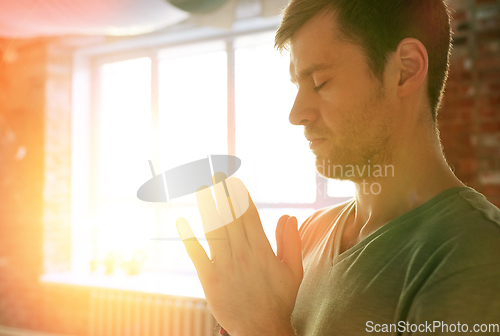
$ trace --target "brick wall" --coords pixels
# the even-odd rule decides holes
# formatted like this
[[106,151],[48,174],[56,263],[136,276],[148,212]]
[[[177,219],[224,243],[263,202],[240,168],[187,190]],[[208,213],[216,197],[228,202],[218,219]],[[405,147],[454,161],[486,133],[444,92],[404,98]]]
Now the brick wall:
[[[70,210],[71,166],[71,92],[73,43],[80,39],[62,38],[53,40],[46,47],[45,109],[44,140],[44,187],[43,191],[44,205],[43,221],[44,229],[44,272],[53,273],[71,271],[71,214]],[[77,335],[85,335],[87,331],[90,289],[73,286],[65,286],[45,284],[42,288],[42,327],[44,331]],[[82,43],[88,39],[81,38]]]
[[[59,39],[14,40],[0,40],[0,268],[0,324],[16,327],[85,336],[87,330],[89,290],[75,287],[38,284],[38,277],[45,271],[65,271],[70,267],[69,185],[70,169],[70,116],[71,50]],[[443,106],[438,118],[443,145],[448,161],[459,178],[470,186],[485,194],[495,205],[500,206],[500,5],[497,1],[482,1],[448,0],[454,12],[453,26],[456,33],[450,76]]]
[[89,300],[89,290],[63,286],[41,285],[38,280],[44,270],[49,272],[66,271],[70,270],[70,187],[71,71],[72,49],[65,45],[65,39],[36,39],[32,40],[0,40],[0,145],[0,325],[29,329],[81,335],[85,335]]
[[43,193],[44,199],[44,219],[43,217],[45,239],[44,250],[44,270],[51,273],[69,271],[71,254],[70,206],[71,138],[71,93],[72,49],[64,44],[64,39],[50,43],[46,49],[46,68],[45,94],[47,98],[45,102],[44,147],[45,154],[44,169],[44,176],[45,180]]
[[449,4],[453,12],[454,48],[452,53],[450,75],[443,105],[438,117],[438,123],[447,160],[461,180],[485,195],[491,202],[500,208],[500,2],[480,0],[474,1],[450,0]]
[[43,254],[42,249],[43,226],[42,224],[44,156],[44,110],[45,96],[44,91],[46,75],[46,40],[35,40],[30,42],[2,41],[3,50],[0,74],[0,203],[0,324],[21,325],[31,328],[39,327],[40,319],[37,312],[31,308],[40,305],[41,298],[38,282],[38,277],[42,271]]

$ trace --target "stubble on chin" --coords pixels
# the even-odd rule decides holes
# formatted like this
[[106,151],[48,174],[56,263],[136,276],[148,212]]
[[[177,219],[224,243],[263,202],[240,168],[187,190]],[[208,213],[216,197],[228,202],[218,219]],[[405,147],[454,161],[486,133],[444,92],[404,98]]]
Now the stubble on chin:
[[356,164],[348,155],[348,151],[344,150],[332,149],[326,155],[318,152],[314,153],[316,157],[315,163],[316,165],[316,170],[319,175],[325,178],[335,179],[342,180],[352,180],[345,174],[346,170],[345,167]]
[[375,167],[387,164],[392,161],[389,148],[390,146],[390,139],[381,139],[378,147],[364,148],[332,148],[326,155],[318,151],[314,153],[316,157],[315,163],[317,173],[324,178],[342,180],[347,180],[355,182],[372,177],[370,173],[374,171]]

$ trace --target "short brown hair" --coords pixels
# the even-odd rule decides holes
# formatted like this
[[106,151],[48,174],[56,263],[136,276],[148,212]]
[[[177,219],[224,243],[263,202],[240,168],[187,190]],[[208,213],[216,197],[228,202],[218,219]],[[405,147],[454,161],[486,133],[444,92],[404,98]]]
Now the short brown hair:
[[309,20],[319,13],[330,12],[335,12],[339,32],[344,39],[359,45],[363,48],[370,68],[374,75],[383,83],[383,76],[389,53],[395,51],[402,39],[410,37],[418,39],[427,49],[429,62],[428,71],[428,97],[434,122],[440,107],[449,70],[449,57],[451,50],[452,33],[450,25],[450,15],[447,5],[441,0],[291,0],[283,12],[283,19],[275,37],[275,47],[281,51],[287,48],[292,35]]

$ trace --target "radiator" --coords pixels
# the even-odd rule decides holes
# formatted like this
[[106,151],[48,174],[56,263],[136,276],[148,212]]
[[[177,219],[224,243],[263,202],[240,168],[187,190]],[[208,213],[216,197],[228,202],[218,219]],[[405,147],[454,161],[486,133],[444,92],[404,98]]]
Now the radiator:
[[65,335],[48,333],[29,330],[25,330],[9,327],[7,327],[0,325],[0,336],[71,336],[69,335]]
[[89,336],[213,336],[216,322],[209,309],[205,300],[199,299],[173,297],[164,295],[129,292],[114,290],[100,290],[93,290],[91,294],[90,305]]

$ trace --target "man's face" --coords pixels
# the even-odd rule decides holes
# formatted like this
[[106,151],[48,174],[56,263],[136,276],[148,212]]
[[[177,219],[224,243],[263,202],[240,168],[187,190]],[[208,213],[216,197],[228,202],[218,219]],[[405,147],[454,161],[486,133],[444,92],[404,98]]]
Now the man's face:
[[[293,35],[290,45],[291,58],[290,69],[291,78],[299,90],[290,115],[290,122],[295,125],[305,125],[305,137],[311,140],[320,139],[309,143],[316,157],[316,165],[318,173],[326,177],[345,179],[347,165],[359,166],[360,171],[366,165],[390,164],[391,158],[392,135],[394,130],[394,105],[389,98],[395,95],[373,75],[370,70],[361,47],[335,38],[334,17],[329,14],[316,16],[309,21]],[[343,167],[343,177],[339,165]]]

